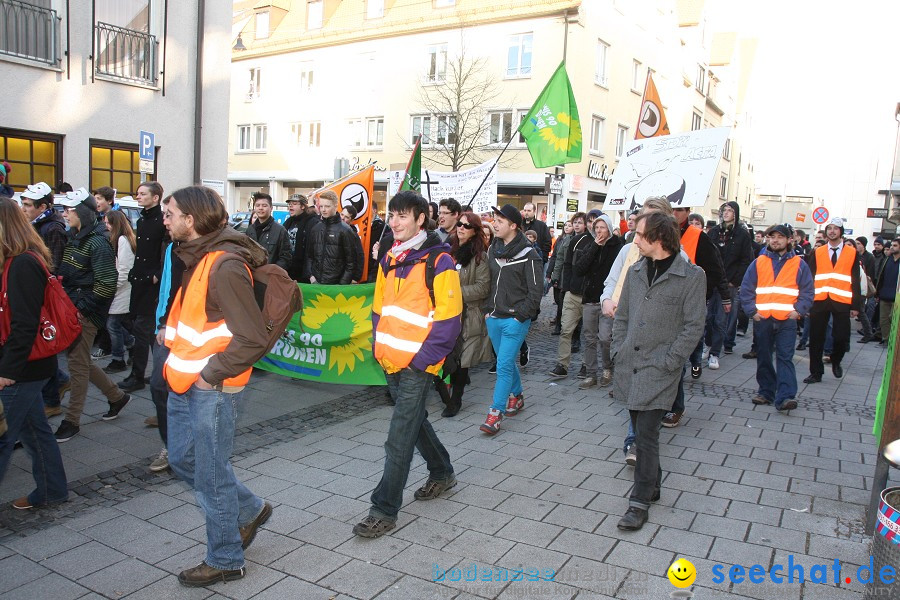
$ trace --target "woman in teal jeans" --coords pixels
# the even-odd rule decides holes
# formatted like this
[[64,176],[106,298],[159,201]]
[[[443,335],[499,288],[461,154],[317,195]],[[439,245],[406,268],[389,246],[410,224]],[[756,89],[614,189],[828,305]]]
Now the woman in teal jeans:
[[489,336],[497,358],[497,378],[493,395],[493,402],[485,422],[480,426],[480,430],[492,436],[499,432],[501,420],[506,416],[513,416],[524,408],[524,396],[518,367],[516,363],[521,345],[527,335],[532,320],[538,315],[543,289],[543,267],[541,258],[521,231],[523,221],[518,209],[508,203],[502,208],[493,207],[494,217],[493,227],[496,234],[488,253],[488,262],[491,273],[491,290],[483,307]]

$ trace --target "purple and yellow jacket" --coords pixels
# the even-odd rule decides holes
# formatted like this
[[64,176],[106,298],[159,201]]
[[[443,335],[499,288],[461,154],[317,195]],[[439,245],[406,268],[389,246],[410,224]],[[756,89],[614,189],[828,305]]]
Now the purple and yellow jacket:
[[[445,358],[453,350],[461,330],[462,296],[458,273],[448,245],[442,242],[436,233],[430,232],[420,247],[411,249],[398,267],[390,268],[398,262],[390,250],[379,264],[373,303],[374,356],[387,373],[395,373],[404,368],[411,368],[434,374],[439,372]],[[434,299],[433,305],[426,281],[424,260],[434,246],[446,251],[435,260]]]

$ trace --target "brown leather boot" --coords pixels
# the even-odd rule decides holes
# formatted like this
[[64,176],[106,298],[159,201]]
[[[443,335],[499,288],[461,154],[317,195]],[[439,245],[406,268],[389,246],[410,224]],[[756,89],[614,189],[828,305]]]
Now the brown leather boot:
[[197,566],[181,572],[178,576],[179,583],[187,587],[203,587],[220,582],[234,581],[245,577],[245,567],[235,570],[222,570],[211,567],[204,562]]
[[242,542],[242,548],[246,550],[253,541],[257,533],[258,528],[264,524],[271,516],[273,512],[273,506],[266,501],[261,511],[251,522],[244,526],[239,527],[239,531]]

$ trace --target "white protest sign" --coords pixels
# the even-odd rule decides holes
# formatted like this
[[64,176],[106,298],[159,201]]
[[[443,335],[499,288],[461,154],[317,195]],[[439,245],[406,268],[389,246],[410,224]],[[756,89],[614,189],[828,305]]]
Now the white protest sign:
[[387,196],[388,200],[398,193],[404,177],[405,172],[401,170],[393,170],[388,173],[387,191],[388,190]]
[[687,133],[634,140],[628,142],[614,174],[604,206],[605,210],[632,210],[641,206],[646,198],[657,196],[666,196],[674,206],[701,206],[705,204],[722,155],[725,142],[730,132],[729,126],[692,131]]
[[421,181],[421,193],[428,201],[437,203],[446,198],[454,198],[464,207],[468,204],[486,175],[491,172],[472,203],[473,212],[477,214],[490,213],[497,202],[497,169],[490,170],[496,160],[491,160],[475,167],[464,171],[452,172],[442,172],[424,169]]

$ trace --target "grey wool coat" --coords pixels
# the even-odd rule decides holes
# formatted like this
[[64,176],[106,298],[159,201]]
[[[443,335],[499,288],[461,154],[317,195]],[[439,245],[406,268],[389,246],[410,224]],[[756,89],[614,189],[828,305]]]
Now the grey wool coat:
[[491,286],[491,276],[486,253],[483,253],[477,265],[474,257],[467,266],[457,265],[463,299],[463,313],[461,335],[463,339],[463,345],[460,366],[464,368],[475,366],[483,362],[489,362],[493,360],[491,343],[487,332],[484,315],[480,308],[490,292]]
[[669,268],[650,287],[647,275],[647,259],[641,259],[629,269],[613,324],[612,355],[615,361],[614,380],[614,397],[626,403],[628,409],[642,411],[658,409],[670,410],[676,395],[683,365],[697,345],[703,333],[706,316],[706,278],[703,270],[678,255]]

